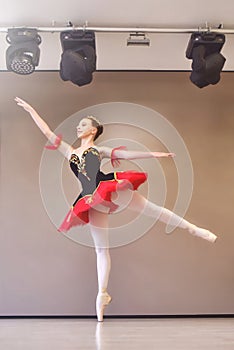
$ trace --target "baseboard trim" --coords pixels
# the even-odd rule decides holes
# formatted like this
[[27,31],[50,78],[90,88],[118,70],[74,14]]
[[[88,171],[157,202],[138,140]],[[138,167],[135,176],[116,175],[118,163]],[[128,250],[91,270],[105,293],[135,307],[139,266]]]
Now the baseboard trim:
[[[108,319],[171,319],[194,318],[234,318],[234,314],[186,314],[182,315],[106,315],[105,318]],[[92,319],[96,319],[96,315],[0,315],[0,319]]]

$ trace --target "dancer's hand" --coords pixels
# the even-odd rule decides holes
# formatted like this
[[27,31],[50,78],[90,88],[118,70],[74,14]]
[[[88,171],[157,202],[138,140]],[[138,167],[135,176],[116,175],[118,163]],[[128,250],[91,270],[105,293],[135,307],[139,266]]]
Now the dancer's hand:
[[171,153],[157,152],[153,152],[153,156],[156,158],[165,157],[175,157],[175,153]]
[[30,112],[34,111],[33,107],[31,106],[26,102],[18,97],[17,97],[14,99],[17,103],[17,105],[23,108],[28,112],[30,113]]
[[172,158],[176,156],[176,154],[174,153],[165,153],[165,157],[172,157]]

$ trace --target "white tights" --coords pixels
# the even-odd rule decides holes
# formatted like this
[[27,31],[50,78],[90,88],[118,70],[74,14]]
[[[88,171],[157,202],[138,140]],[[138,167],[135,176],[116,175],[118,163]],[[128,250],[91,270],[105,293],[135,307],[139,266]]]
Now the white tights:
[[[97,258],[98,291],[101,293],[105,292],[107,288],[110,270],[111,266],[111,262],[109,250],[108,229],[108,213],[104,212],[103,210],[99,210],[92,208],[89,213],[90,227],[93,240],[94,241]],[[145,215],[153,217],[157,217],[161,221],[165,223],[170,223],[185,229],[189,229],[191,225],[189,222],[179,217],[169,210],[161,207],[149,201],[144,197],[137,192],[124,191],[113,201],[119,205],[127,205],[129,209],[139,212],[144,212]]]
[[125,191],[119,192],[118,198],[113,201],[120,206],[125,206],[133,211],[140,212],[147,216],[155,218],[164,223],[177,227],[177,226],[184,229],[190,229],[193,225],[187,221],[166,208],[159,206],[152,202],[148,200],[137,191],[133,191],[127,190],[129,191]]
[[[141,212],[148,216],[153,217],[167,224],[185,229],[190,233],[213,243],[217,238],[214,234],[209,231],[194,225],[165,208],[156,205],[148,200],[136,191],[121,191],[113,201],[118,205],[124,207],[126,206],[130,209],[139,212]],[[92,236],[94,241],[97,259],[98,289],[100,293],[106,293],[111,265],[109,250],[108,223],[108,214],[106,208],[101,207],[101,211],[95,208],[90,209],[89,215],[91,231]]]
[[110,270],[111,266],[111,262],[109,250],[108,223],[108,213],[107,213],[93,209],[90,209],[89,215],[90,225],[91,232],[95,247],[97,258],[97,264],[98,286],[98,290],[100,294],[106,291],[108,283]]

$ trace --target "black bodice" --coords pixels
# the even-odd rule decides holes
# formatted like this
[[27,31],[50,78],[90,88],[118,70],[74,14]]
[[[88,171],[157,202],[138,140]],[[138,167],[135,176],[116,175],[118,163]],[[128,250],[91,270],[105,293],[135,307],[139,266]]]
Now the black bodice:
[[114,179],[114,173],[110,173],[106,174],[100,171],[101,159],[100,155],[97,149],[93,147],[89,147],[86,151],[85,149],[80,159],[76,154],[72,154],[70,160],[69,159],[71,169],[75,175],[80,181],[82,185],[82,191],[77,199],[73,205],[77,202],[77,200],[84,196],[88,194],[92,194],[95,190],[100,182],[101,181],[105,181]]

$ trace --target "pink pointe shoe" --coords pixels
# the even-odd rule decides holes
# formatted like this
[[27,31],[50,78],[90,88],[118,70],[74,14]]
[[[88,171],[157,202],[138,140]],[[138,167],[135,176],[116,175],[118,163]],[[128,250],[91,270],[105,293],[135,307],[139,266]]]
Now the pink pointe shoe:
[[217,240],[217,236],[208,230],[206,229],[200,228],[195,225],[191,225],[190,229],[189,227],[189,232],[193,235],[204,239],[212,243],[213,243]]
[[112,299],[110,295],[106,292],[101,292],[103,293],[98,293],[96,301],[96,308],[97,318],[99,322],[103,322],[103,315],[105,306],[106,306],[110,303]]

